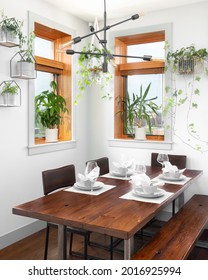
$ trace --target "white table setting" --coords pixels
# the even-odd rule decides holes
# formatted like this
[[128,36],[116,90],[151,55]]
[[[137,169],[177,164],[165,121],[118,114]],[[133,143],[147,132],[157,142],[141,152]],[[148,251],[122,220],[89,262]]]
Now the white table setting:
[[145,202],[154,203],[160,203],[167,199],[170,196],[174,194],[170,192],[166,192],[164,189],[160,188],[166,183],[162,182],[156,181],[149,179],[151,178],[144,173],[140,173],[142,174],[137,174],[131,177],[132,190],[119,198],[126,199],[128,199]]
[[99,178],[100,169],[97,164],[96,162],[92,161],[88,162],[85,170],[85,174],[78,173],[77,176],[77,182],[71,187],[65,189],[65,191],[80,193],[85,194],[94,195],[98,195],[103,193],[115,187],[116,186],[111,185],[107,185],[102,182],[97,181],[98,176]]

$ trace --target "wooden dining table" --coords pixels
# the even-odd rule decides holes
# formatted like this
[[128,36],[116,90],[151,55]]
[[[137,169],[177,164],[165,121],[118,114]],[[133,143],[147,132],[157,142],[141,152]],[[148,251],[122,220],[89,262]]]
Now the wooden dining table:
[[[179,208],[184,204],[184,191],[202,174],[202,170],[188,170],[187,168],[183,174],[191,179],[183,184],[167,182],[161,187],[167,192],[173,193],[169,197],[160,203],[154,203],[146,201],[137,201],[129,199],[123,199],[120,197],[132,191],[132,186],[131,181],[117,178],[100,177],[97,179],[105,184],[116,186],[98,195],[92,195],[88,192],[84,193],[79,193],[61,190],[52,194],[35,199],[12,208],[13,214],[29,217],[58,224],[58,259],[64,259],[64,244],[65,246],[64,233],[67,226],[72,226],[122,239],[124,240],[124,259],[130,259],[133,252],[133,236],[162,210],[166,206],[177,200],[179,201]],[[161,169],[149,166],[148,165],[146,174],[151,178],[154,178],[161,173]]]

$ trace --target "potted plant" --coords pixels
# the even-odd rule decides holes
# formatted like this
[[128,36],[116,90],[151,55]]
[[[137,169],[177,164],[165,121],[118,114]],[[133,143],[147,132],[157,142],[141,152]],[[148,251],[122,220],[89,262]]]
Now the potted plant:
[[63,119],[63,114],[68,112],[65,99],[61,96],[57,94],[57,84],[53,81],[50,83],[51,91],[47,90],[42,92],[38,95],[35,98],[35,105],[36,119],[41,122],[42,126],[46,128],[45,132],[45,136],[46,142],[57,142],[58,140],[58,127],[61,123]]
[[19,42],[23,36],[22,33],[22,31],[23,21],[20,21],[14,18],[9,18],[6,16],[5,16],[3,11],[1,11],[1,17],[2,19],[0,23],[0,44],[10,47],[16,46],[19,45]]
[[[128,93],[127,97],[122,101],[123,105],[123,111],[118,112],[121,113],[123,118],[124,116],[126,120],[125,128],[132,134],[134,129],[135,131],[135,139],[141,140],[145,140],[146,138],[146,125],[147,123],[148,127],[150,134],[152,130],[151,121],[151,115],[152,113],[157,114],[157,111],[159,108],[157,104],[153,102],[158,97],[148,98],[148,94],[151,86],[151,82],[143,92],[143,90],[142,84],[140,87],[140,91],[139,95],[133,93],[132,98],[131,100]],[[132,127],[135,126],[135,129]]]
[[[100,85],[100,86],[102,90],[109,82],[112,78],[112,74],[108,71],[107,73],[103,73],[102,69],[103,59],[103,55],[102,57],[103,50],[102,50],[98,48],[93,44],[87,44],[89,45],[83,47],[82,52],[86,53],[84,54],[80,54],[78,60],[79,69],[75,73],[80,75],[80,77],[78,81],[78,85],[80,92],[83,92],[86,87],[89,87],[93,85],[93,84]],[[77,99],[81,98],[81,94],[77,94]],[[104,96],[102,97],[107,97],[108,95],[108,94]]]
[[204,60],[208,58],[208,53],[206,49],[207,48],[203,48],[198,50],[197,51],[193,44],[188,47],[183,47],[180,49],[173,52],[170,50],[168,45],[166,45],[166,49],[168,50],[167,55],[167,65],[170,66],[173,71],[179,74],[183,74],[198,73],[202,71],[203,69],[203,64]]
[[0,94],[3,100],[2,101],[2,105],[16,105],[16,94],[17,96],[20,92],[20,89],[16,82],[14,81],[4,81],[1,85],[0,84],[1,88]]
[[20,40],[20,51],[14,55],[10,61],[11,77],[15,78],[28,79],[32,79],[36,78],[35,61],[35,59],[33,55],[33,43],[35,36],[34,32],[30,32],[29,36],[22,36]]

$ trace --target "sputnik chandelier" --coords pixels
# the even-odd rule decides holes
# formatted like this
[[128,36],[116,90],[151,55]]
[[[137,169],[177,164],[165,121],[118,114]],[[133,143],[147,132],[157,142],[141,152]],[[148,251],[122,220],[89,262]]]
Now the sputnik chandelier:
[[[79,54],[94,55],[98,55],[103,56],[103,59],[102,70],[104,73],[108,72],[108,60],[113,66],[117,66],[116,65],[113,58],[118,57],[132,58],[141,59],[145,61],[150,61],[153,57],[148,55],[140,56],[132,56],[115,54],[111,54],[107,49],[107,31],[113,27],[114,27],[121,24],[131,20],[136,20],[141,16],[138,14],[132,15],[131,17],[127,19],[111,25],[107,25],[107,19],[106,4],[106,0],[104,0],[104,25],[102,29],[96,30],[95,29],[91,24],[90,27],[90,33],[81,37],[79,36],[74,38],[69,42],[65,44],[64,43],[64,47],[79,43],[80,42],[84,39],[93,35],[96,37],[99,43],[102,47],[102,53],[89,52],[77,51],[70,49],[66,50],[66,54],[70,55]],[[98,35],[99,32],[103,32],[103,39],[100,39]]]

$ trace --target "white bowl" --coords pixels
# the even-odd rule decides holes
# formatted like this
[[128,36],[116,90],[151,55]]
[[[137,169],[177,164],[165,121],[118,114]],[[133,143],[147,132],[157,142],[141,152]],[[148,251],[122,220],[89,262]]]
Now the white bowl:
[[117,170],[120,175],[126,176],[128,171],[128,168],[124,167],[118,167]]
[[78,177],[78,184],[83,187],[92,187],[93,186],[95,182],[93,182],[88,179],[89,180],[80,180]]
[[162,174],[166,177],[174,178],[175,179],[179,179],[180,178],[182,174],[178,171],[174,172],[167,172]]

